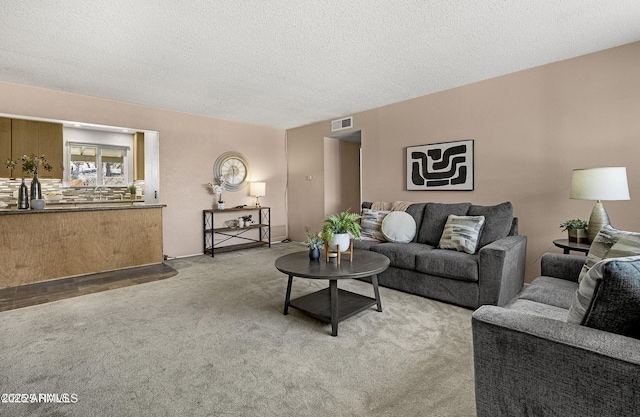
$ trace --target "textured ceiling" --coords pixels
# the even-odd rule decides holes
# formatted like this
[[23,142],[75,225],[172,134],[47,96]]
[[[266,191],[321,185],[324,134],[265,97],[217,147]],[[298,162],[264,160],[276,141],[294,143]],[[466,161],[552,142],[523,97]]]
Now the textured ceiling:
[[640,40],[640,0],[477,0],[298,0],[157,0],[153,1],[123,0],[88,1],[84,0],[2,0],[0,19],[0,80],[262,125],[289,128],[338,117],[516,71]]

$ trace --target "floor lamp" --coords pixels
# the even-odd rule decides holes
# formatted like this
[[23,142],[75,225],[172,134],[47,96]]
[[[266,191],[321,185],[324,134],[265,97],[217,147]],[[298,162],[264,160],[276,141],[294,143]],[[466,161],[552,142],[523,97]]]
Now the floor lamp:
[[590,244],[603,226],[610,225],[610,219],[601,201],[626,200],[630,200],[626,171],[626,167],[603,167],[599,168],[579,169],[573,170],[570,197],[572,199],[597,200],[592,212],[588,224],[587,233]]

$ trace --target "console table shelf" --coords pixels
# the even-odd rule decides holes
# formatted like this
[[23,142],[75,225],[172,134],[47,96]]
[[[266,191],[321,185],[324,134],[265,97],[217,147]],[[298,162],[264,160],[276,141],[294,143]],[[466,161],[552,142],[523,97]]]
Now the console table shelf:
[[[224,252],[251,248],[266,245],[271,246],[270,207],[245,207],[239,208],[231,208],[223,210],[203,210],[203,253],[209,255],[214,256],[216,252]],[[230,227],[226,225],[222,227],[216,227],[216,215],[232,213],[238,213],[242,211],[241,217],[252,212],[258,212],[258,223],[245,227]],[[242,243],[237,243],[223,244],[226,242],[238,242]]]

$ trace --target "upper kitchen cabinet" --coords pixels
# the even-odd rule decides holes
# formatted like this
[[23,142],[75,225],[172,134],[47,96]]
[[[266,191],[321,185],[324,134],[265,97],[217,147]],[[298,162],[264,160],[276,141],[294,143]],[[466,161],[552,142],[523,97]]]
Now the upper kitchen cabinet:
[[144,144],[144,132],[135,132],[133,139],[133,153],[134,161],[133,159],[134,167],[134,180],[144,180],[145,178],[144,155],[145,157]]
[[[45,155],[49,164],[54,168],[50,171],[42,170],[38,172],[39,178],[48,178],[63,179],[63,173],[62,167],[63,159],[63,124],[17,119],[11,119],[11,157],[15,160],[26,154],[30,154]],[[14,172],[14,175],[19,174]]]
[[7,178],[11,176],[11,172],[5,165],[5,161],[12,159],[11,148],[11,118],[0,117],[0,178]]

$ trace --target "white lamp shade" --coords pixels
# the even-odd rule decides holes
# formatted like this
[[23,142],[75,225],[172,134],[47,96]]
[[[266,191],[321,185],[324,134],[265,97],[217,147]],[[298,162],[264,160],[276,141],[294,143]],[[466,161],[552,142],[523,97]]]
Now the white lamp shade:
[[266,183],[262,182],[251,182],[249,185],[249,194],[256,197],[265,196],[266,188]]
[[573,170],[570,197],[572,199],[597,200],[630,200],[626,171],[626,167],[602,167],[600,168],[578,169]]

